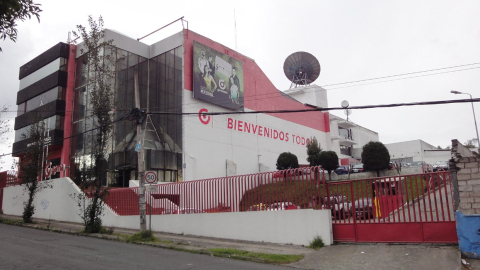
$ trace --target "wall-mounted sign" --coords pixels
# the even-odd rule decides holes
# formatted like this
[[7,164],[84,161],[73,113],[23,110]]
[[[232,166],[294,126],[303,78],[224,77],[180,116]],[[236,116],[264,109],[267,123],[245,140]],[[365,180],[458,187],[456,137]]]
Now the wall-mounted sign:
[[193,96],[198,99],[221,106],[237,110],[243,110],[244,104],[244,93],[243,66],[242,62],[202,44],[194,41],[193,56]]
[[152,185],[147,185],[146,188],[146,192],[158,192],[159,188],[158,186]]
[[52,167],[52,162],[47,162],[44,168],[44,177],[46,178],[50,178],[50,177],[58,172],[65,171],[66,167],[65,164],[57,165]]

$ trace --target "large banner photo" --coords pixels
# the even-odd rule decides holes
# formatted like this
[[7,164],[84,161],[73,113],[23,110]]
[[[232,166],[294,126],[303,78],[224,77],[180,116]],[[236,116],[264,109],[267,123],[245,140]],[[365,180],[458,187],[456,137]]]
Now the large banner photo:
[[244,104],[244,96],[243,67],[242,62],[195,41],[194,40],[193,57],[193,97],[211,103],[224,107],[236,110],[243,110]]

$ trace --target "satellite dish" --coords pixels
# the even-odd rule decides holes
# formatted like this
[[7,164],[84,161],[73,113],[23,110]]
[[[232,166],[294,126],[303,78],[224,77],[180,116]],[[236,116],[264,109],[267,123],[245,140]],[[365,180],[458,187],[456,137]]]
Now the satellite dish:
[[345,100],[341,102],[341,106],[344,108],[347,108],[349,106],[349,102],[346,100]]
[[284,63],[284,72],[287,78],[292,82],[290,87],[291,89],[294,84],[296,88],[299,85],[308,85],[315,81],[319,77],[320,71],[320,66],[319,62],[312,54],[305,52],[295,52],[287,57]]

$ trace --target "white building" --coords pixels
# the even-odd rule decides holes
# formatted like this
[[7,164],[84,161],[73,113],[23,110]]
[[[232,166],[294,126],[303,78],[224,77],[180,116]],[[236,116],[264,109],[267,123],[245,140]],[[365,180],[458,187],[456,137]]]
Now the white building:
[[424,161],[428,164],[435,164],[436,161],[448,161],[450,158],[450,150],[440,150],[436,148],[436,147],[421,140],[413,140],[409,141],[387,144],[385,144],[390,154],[390,159],[396,161],[404,163],[410,163],[416,161]]

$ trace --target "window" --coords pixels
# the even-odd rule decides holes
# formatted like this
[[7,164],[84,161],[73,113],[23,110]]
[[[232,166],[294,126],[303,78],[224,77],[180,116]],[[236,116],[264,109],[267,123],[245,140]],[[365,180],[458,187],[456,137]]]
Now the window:
[[353,140],[352,133],[351,129],[347,129],[340,127],[338,127],[339,132],[339,136],[344,139],[346,139]]
[[351,147],[343,145],[340,145],[340,152],[341,154],[351,156]]
[[25,112],[28,112],[46,104],[58,99],[62,99],[63,92],[63,88],[61,87],[56,87],[35,97],[31,99],[26,101]]
[[[45,127],[45,131],[51,131],[56,129],[58,130],[62,130],[63,128],[63,116],[60,116],[56,115],[51,117],[50,117],[43,120],[46,126]],[[31,125],[24,127],[15,131],[15,142],[27,139],[29,138],[30,129],[32,125]]]

